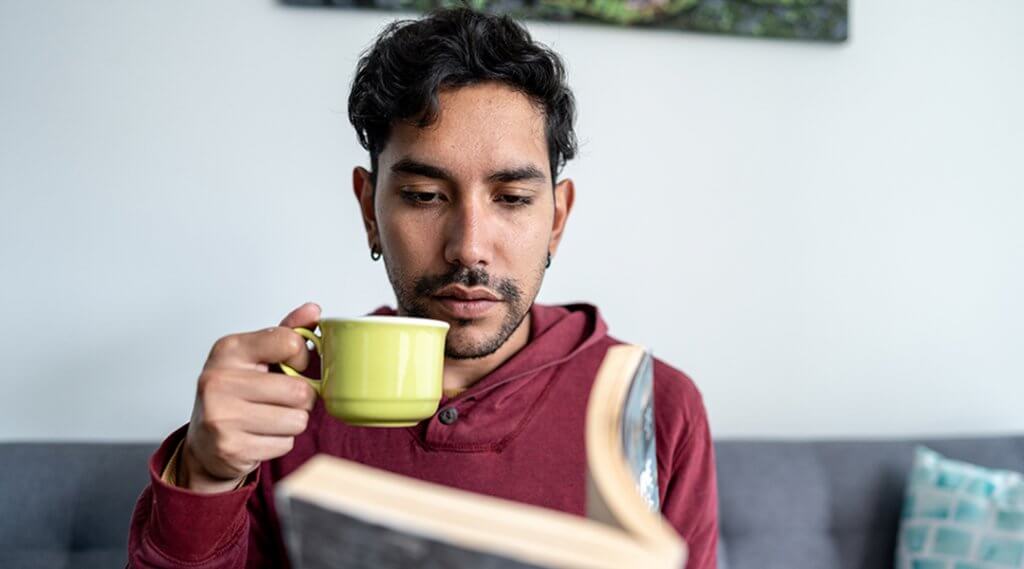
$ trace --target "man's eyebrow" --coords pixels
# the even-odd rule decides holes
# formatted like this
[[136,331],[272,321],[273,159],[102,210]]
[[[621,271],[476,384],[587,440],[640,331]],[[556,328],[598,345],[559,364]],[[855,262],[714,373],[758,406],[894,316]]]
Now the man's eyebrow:
[[[395,162],[390,168],[393,173],[400,174],[408,174],[446,181],[453,182],[455,177],[452,173],[442,167],[430,164],[406,157]],[[520,181],[546,181],[546,176],[542,170],[533,165],[525,165],[516,167],[506,168],[493,172],[487,177],[487,181],[493,183],[504,183]]]
[[545,181],[546,177],[543,171],[532,165],[527,165],[518,167],[499,170],[488,176],[488,181],[495,183],[503,183],[521,181]]
[[421,176],[429,178],[442,180],[450,182],[454,180],[454,176],[450,172],[443,168],[425,163],[409,158],[403,158],[392,165],[390,170],[394,173],[401,173]]

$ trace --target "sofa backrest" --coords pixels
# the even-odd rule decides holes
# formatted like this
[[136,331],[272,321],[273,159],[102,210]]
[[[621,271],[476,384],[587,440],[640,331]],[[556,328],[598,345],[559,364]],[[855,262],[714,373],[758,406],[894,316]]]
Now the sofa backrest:
[[146,461],[156,447],[152,444],[35,443],[2,443],[0,447],[0,566],[6,569],[33,568],[117,568],[125,566],[127,534],[130,516],[137,498],[148,480]]
[[990,467],[1024,471],[1024,436],[904,441],[844,441],[818,442],[721,441],[716,444],[720,508],[720,569],[880,569],[893,567],[903,496],[915,444],[921,443],[949,457]]
[[[904,487],[915,444],[920,442],[947,456],[991,467],[1024,471],[1024,436],[942,440],[794,442],[725,440],[716,442],[720,512],[720,569],[879,569],[892,567]],[[148,477],[145,463],[157,444],[35,443],[0,443],[0,567],[5,569],[73,567],[77,569],[124,567],[130,513]]]

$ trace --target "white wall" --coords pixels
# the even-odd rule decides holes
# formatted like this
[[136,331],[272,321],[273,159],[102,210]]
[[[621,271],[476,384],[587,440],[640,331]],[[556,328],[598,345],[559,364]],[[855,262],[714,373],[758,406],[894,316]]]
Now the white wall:
[[[567,57],[580,108],[581,157],[566,171],[578,181],[579,202],[542,294],[542,301],[592,300],[600,305],[617,336],[644,343],[697,379],[718,436],[860,436],[1024,431],[1024,253],[1024,109],[1024,2],[1004,0],[965,4],[951,0],[854,1],[851,42],[841,46],[531,23],[532,31]],[[188,419],[196,376],[212,342],[223,334],[270,325],[303,300],[317,300],[333,313],[359,313],[392,300],[382,266],[369,261],[349,183],[351,166],[367,161],[347,121],[345,102],[354,62],[391,14],[290,8],[271,2],[82,2],[0,2],[0,283],[0,439],[155,439]]]

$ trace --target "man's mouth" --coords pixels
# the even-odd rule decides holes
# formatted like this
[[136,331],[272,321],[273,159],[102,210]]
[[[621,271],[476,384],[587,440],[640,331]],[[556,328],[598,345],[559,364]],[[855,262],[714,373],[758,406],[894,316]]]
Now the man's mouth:
[[483,317],[498,304],[503,301],[489,289],[479,287],[469,288],[456,285],[450,285],[443,288],[433,295],[447,313],[454,318],[461,319],[469,319]]

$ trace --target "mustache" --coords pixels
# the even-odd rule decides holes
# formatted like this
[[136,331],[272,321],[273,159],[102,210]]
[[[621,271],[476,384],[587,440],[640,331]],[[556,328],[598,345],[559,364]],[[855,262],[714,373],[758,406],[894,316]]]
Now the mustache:
[[481,268],[474,268],[463,266],[456,266],[449,272],[438,275],[428,275],[416,278],[414,282],[414,291],[417,296],[432,296],[435,292],[448,285],[459,284],[470,288],[480,286],[490,288],[494,291],[505,301],[515,303],[522,297],[521,288],[514,279],[506,278],[499,278],[493,279],[487,271]]

